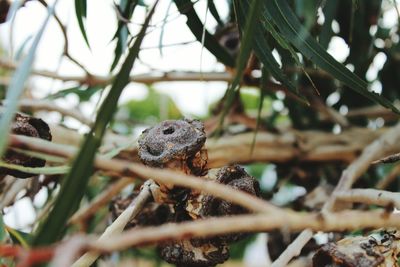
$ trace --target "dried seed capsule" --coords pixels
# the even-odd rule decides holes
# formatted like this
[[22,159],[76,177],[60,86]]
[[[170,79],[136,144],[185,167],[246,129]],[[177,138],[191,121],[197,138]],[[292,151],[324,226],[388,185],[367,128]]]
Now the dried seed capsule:
[[185,240],[169,243],[159,246],[159,252],[162,258],[169,263],[174,264],[179,267],[185,267],[189,266],[194,267],[208,267],[225,262],[229,257],[229,249],[227,245],[223,242],[216,238],[211,239],[197,239]]
[[203,125],[200,121],[183,119],[185,120],[170,120],[164,121],[157,125],[144,131],[143,132],[138,141],[139,145],[139,156],[144,164],[155,167],[166,167],[165,165],[170,162],[177,161],[186,160],[192,157],[201,150],[205,142],[206,138]]
[[[11,127],[11,133],[18,135],[22,135],[39,138],[51,141],[52,137],[51,135],[49,126],[43,120],[28,116],[17,113],[15,117],[14,121]],[[12,149],[8,149],[2,159],[4,162],[12,164],[20,165],[26,167],[43,167],[45,164],[45,160],[40,159],[16,152]],[[4,168],[0,168],[0,175],[11,175],[20,178],[28,178],[34,175],[27,173],[15,170]]]
[[[168,221],[172,214],[172,209],[169,205],[165,204],[161,204],[153,202],[148,202],[140,212],[140,213],[136,216],[127,224],[126,228],[131,228],[137,226],[153,226],[160,225]],[[112,200],[109,208],[112,214],[113,221],[121,215],[125,209],[127,209],[131,202],[137,197],[138,193],[135,192],[124,198],[120,197],[117,197]]]
[[[242,207],[224,200],[222,200],[213,196],[197,194],[192,193],[186,203],[186,209],[193,219],[210,217],[211,216],[226,216],[247,213],[248,211]],[[258,181],[247,173],[244,169],[237,165],[221,168],[216,176],[216,182],[228,185],[238,190],[246,192],[255,196],[259,196],[260,190]],[[247,234],[231,234],[224,236],[219,236],[220,239],[228,243],[235,242],[245,237]]]
[[[164,121],[155,126],[145,130],[140,137],[138,141],[139,145],[139,149],[138,153],[139,157],[144,164],[155,167],[164,168],[168,168],[180,171],[189,174],[199,175],[204,172],[207,160],[207,155],[205,149],[201,149],[204,145],[206,138],[204,130],[204,126],[200,121],[184,119],[185,120],[170,120]],[[175,189],[173,185],[165,184],[160,184],[156,189],[154,186],[150,189],[156,202],[161,203],[175,203],[178,201],[172,195],[172,191]]]

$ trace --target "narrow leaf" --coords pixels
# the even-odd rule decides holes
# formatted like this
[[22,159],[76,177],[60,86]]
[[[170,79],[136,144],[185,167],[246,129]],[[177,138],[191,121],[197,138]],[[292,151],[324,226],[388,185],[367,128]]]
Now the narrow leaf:
[[151,18],[154,13],[156,4],[159,2],[157,0],[151,9],[133,45],[130,49],[126,59],[115,79],[108,95],[101,106],[97,115],[95,124],[86,138],[73,164],[70,172],[64,177],[59,195],[58,195],[53,208],[43,224],[41,224],[33,242],[34,246],[43,245],[48,245],[59,239],[65,228],[65,225],[68,219],[78,207],[80,202],[83,197],[90,177],[93,173],[93,163],[97,150],[100,145],[108,124],[110,122],[117,107],[118,100],[124,88],[129,82],[129,75],[131,70],[140,50],[140,46],[145,34]]
[[84,23],[84,19],[86,19],[87,11],[87,4],[86,0],[75,0],[75,11],[79,27],[83,37],[86,43],[90,50],[90,46],[86,32],[85,26]]
[[43,167],[25,167],[20,165],[7,163],[0,161],[0,167],[9,169],[16,170],[27,173],[35,174],[39,175],[40,174],[48,175],[63,174],[67,173],[70,169],[70,167],[68,166],[63,166]]
[[[127,42],[129,35],[129,31],[125,21],[119,20],[118,23],[118,27],[113,39],[117,39],[115,50],[115,56],[111,66],[110,71],[113,71],[118,64],[123,54],[126,50],[128,45],[127,46]],[[115,7],[119,10],[118,11],[123,18],[127,20],[131,18],[135,9],[135,7],[139,4],[137,0],[121,0],[119,6]]]
[[324,5],[323,11],[325,19],[324,23],[322,26],[321,32],[319,36],[319,41],[320,43],[323,48],[327,49],[331,38],[333,34],[332,26],[332,22],[335,16],[337,10],[338,4],[338,0],[330,0],[328,1],[327,1],[325,7]]
[[215,5],[214,0],[208,0],[208,8],[210,11],[210,12],[215,19],[217,21],[218,25],[222,27],[224,24],[222,20],[219,15],[218,11]]
[[35,37],[29,50],[25,58],[21,62],[16,70],[13,75],[9,86],[7,92],[5,101],[6,105],[6,110],[1,114],[0,125],[0,156],[4,153],[8,139],[11,124],[14,118],[15,114],[18,109],[18,102],[20,98],[24,91],[25,82],[28,78],[32,68],[32,65],[34,61],[37,48],[46,26],[50,18],[54,11],[54,8],[58,0],[56,0],[52,6],[48,7],[48,14],[39,31]]
[[283,37],[288,39],[303,55],[307,57],[322,69],[328,72],[355,91],[364,96],[399,114],[400,112],[389,100],[376,93],[367,90],[367,83],[349,70],[342,64],[337,61],[330,55],[324,49],[308,32],[301,24],[291,9],[286,0],[268,0],[265,7],[264,18],[273,21],[279,30]]
[[[254,51],[258,58],[264,65],[274,78],[281,82],[287,87],[287,89],[297,96],[305,103],[307,103],[306,99],[299,94],[298,90],[289,79],[282,71],[278,63],[272,54],[272,50],[264,36],[264,30],[260,27],[256,27],[254,34],[254,42],[253,47]],[[245,10],[248,5],[247,1],[235,1],[236,7],[237,19],[242,26],[246,16]]]
[[258,27],[259,21],[258,22],[260,12],[263,4],[263,0],[253,0],[247,14],[247,18],[246,22],[242,21],[242,23],[245,23],[241,40],[240,49],[237,59],[236,66],[236,73],[234,78],[231,84],[226,93],[226,99],[224,104],[224,108],[221,114],[220,122],[219,126],[222,127],[223,123],[225,117],[234,100],[236,91],[240,83],[248,60],[252,49],[253,39],[254,33]]
[[[199,42],[202,42],[203,32],[204,26],[202,23],[193,7],[193,3],[189,0],[174,0],[177,7],[181,14],[185,15],[187,18],[187,25],[194,35]],[[210,33],[206,29],[204,36],[204,46],[220,61],[224,64],[230,67],[234,67],[235,62],[231,55],[224,49]]]

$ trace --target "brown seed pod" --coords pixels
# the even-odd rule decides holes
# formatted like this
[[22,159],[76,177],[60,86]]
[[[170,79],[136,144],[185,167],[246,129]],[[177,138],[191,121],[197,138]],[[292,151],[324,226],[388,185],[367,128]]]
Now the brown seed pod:
[[[186,209],[193,219],[210,217],[215,216],[227,216],[248,213],[249,211],[239,206],[210,195],[192,194],[191,195],[186,203]],[[216,181],[223,184],[229,185],[235,189],[243,191],[256,196],[260,196],[260,189],[258,181],[247,173],[244,169],[237,165],[225,167],[220,169],[216,176]],[[237,241],[247,236],[245,234],[232,234],[218,237],[225,242],[229,243]]]
[[[46,140],[51,141],[52,137],[51,135],[49,126],[43,120],[28,116],[17,113],[15,117],[14,121],[11,127],[11,132],[14,134],[40,138]],[[12,164],[20,165],[26,167],[43,167],[45,164],[45,160],[40,159],[16,152],[12,149],[8,149],[2,159],[4,162]],[[27,178],[33,176],[32,174],[10,169],[4,168],[0,168],[0,175],[11,175],[20,178]]]

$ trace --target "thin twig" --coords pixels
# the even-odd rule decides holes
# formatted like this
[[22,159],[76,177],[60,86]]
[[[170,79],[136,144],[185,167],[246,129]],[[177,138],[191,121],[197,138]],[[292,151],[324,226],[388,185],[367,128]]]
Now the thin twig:
[[396,193],[382,190],[372,189],[353,189],[348,191],[340,192],[337,195],[337,199],[342,201],[351,202],[356,202],[366,204],[376,205],[383,206],[389,206],[393,205],[400,210],[400,193]]
[[[74,63],[78,66],[89,76],[91,75],[88,71],[78,60],[71,56],[71,55],[69,52],[69,41],[68,39],[66,26],[62,23],[60,19],[56,14],[54,11],[53,16],[59,26],[61,31],[64,38],[64,48],[63,55],[65,56]],[[43,0],[39,0],[39,1],[43,6],[47,8],[48,6],[48,4]]]
[[351,188],[354,183],[369,167],[372,162],[377,159],[387,155],[394,152],[398,152],[399,148],[400,140],[400,123],[399,123],[384,134],[365,148],[360,156],[353,162],[343,171],[340,179],[330,198],[326,203],[323,208],[323,212],[328,212],[334,208],[337,195],[342,192],[347,190]]
[[76,224],[84,221],[88,218],[95,214],[98,209],[104,205],[124,188],[128,185],[132,183],[132,178],[122,178],[111,185],[106,190],[102,192],[94,198],[94,200],[87,205],[79,209],[69,220],[69,224]]
[[[127,224],[141,211],[148,200],[150,199],[151,195],[150,187],[153,182],[152,180],[148,180],[143,186],[139,194],[131,203],[127,209],[109,226],[106,229],[99,239],[99,242],[106,240],[109,238],[122,232]],[[72,267],[82,267],[91,266],[96,260],[100,255],[100,254],[93,252],[89,252],[85,254],[72,265]]]
[[[223,81],[228,82],[232,80],[232,75],[228,73],[224,72],[205,72],[201,73],[197,72],[188,72],[174,71],[172,72],[166,72],[143,74],[134,75],[129,78],[131,82],[146,84],[151,84],[159,82],[176,81],[197,81],[201,80],[206,81]],[[84,76],[65,76],[51,71],[41,70],[33,70],[31,75],[36,75],[66,82],[73,81],[77,82],[81,84],[100,85],[104,86],[111,84],[115,76],[100,76],[96,75]],[[16,69],[17,65],[13,62],[8,61],[0,58],[0,67],[11,70]]]
[[330,213],[325,216],[321,216],[321,213],[309,213],[288,211],[280,213],[243,215],[213,218],[180,223],[171,223],[156,227],[151,227],[135,228],[124,232],[101,241],[94,240],[89,243],[89,249],[104,252],[108,252],[126,249],[132,247],[157,243],[166,241],[200,237],[204,238],[221,234],[251,232],[269,231],[275,229],[280,229],[283,227],[289,231],[300,231],[308,228],[314,231],[339,231],[361,229],[365,228],[396,227],[400,227],[400,214],[388,214],[383,211],[373,210],[375,211],[344,211],[337,213]]
[[395,153],[397,154],[390,155],[386,157],[380,159],[372,162],[372,164],[389,163],[394,163],[400,160],[400,153]]
[[[269,203],[242,191],[236,190],[229,186],[225,185],[209,180],[198,177],[188,175],[172,170],[160,169],[147,167],[141,164],[118,160],[112,160],[97,156],[95,161],[95,165],[99,170],[110,171],[124,177],[137,177],[146,180],[150,177],[157,182],[165,184],[172,184],[197,190],[212,195],[239,205],[255,212],[269,212],[273,211],[277,212],[279,209]],[[69,158],[73,157],[78,150],[75,148],[67,147],[63,145],[55,144],[41,139],[18,135],[10,135],[10,145],[13,147],[24,148],[28,148],[36,151]]]
[[66,116],[72,117],[80,122],[89,126],[93,123],[89,118],[87,118],[82,114],[75,109],[69,109],[63,108],[56,104],[50,101],[33,99],[22,99],[19,103],[20,106],[22,110],[30,109],[35,111],[39,110],[54,111]]
[[291,260],[293,258],[299,255],[300,255],[301,251],[303,248],[313,236],[313,232],[309,229],[306,229],[301,232],[293,242],[286,248],[284,252],[282,252],[278,259],[277,259],[272,263],[271,267],[285,267]]
[[393,168],[386,176],[379,180],[379,181],[375,187],[380,190],[383,190],[387,188],[395,179],[397,177],[400,175],[400,164],[393,167]]

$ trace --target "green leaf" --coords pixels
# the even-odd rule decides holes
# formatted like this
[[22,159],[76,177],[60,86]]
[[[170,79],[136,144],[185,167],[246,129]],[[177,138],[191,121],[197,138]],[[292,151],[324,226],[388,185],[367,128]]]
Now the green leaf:
[[[204,26],[198,16],[194,9],[193,4],[190,0],[174,0],[177,7],[181,14],[185,15],[187,18],[186,24],[199,42],[203,42],[203,34]],[[224,49],[210,33],[206,30],[204,34],[204,46],[220,61],[225,65],[230,67],[234,67],[235,62],[231,55]]]
[[43,174],[47,175],[64,174],[68,172],[70,168],[69,166],[64,166],[44,167],[25,167],[20,165],[7,163],[0,161],[0,167],[6,168],[8,169],[17,170],[23,172],[34,174]]
[[53,6],[48,7],[48,14],[39,31],[36,35],[25,58],[21,62],[17,68],[13,75],[9,86],[7,90],[5,102],[6,104],[6,110],[1,114],[0,125],[0,156],[4,153],[9,136],[10,127],[16,113],[18,109],[18,102],[24,91],[25,83],[29,76],[31,71],[37,48],[46,26],[50,18],[54,11],[54,8],[58,1],[56,0]]
[[268,0],[265,7],[264,18],[273,21],[284,38],[288,39],[299,51],[322,69],[328,72],[336,78],[357,92],[373,101],[378,103],[387,108],[389,108],[396,113],[400,114],[400,112],[390,101],[376,93],[367,90],[367,83],[354,74],[342,64],[338,62],[330,55],[324,49],[308,32],[301,24],[300,22],[294,14],[286,0]]
[[90,46],[86,32],[86,31],[84,23],[84,19],[86,19],[87,11],[87,4],[86,0],[75,0],[75,11],[78,22],[79,27],[83,37],[86,43],[90,50]]
[[221,114],[219,127],[223,126],[223,122],[226,115],[234,100],[237,89],[240,83],[247,63],[250,56],[251,51],[254,38],[254,33],[258,27],[260,10],[262,10],[263,0],[253,0],[250,7],[246,17],[247,17],[246,22],[242,21],[240,22],[245,23],[243,28],[239,54],[238,55],[236,65],[236,73],[232,82],[226,93],[226,98],[223,109]]
[[60,191],[55,202],[54,206],[49,215],[40,226],[34,238],[33,243],[36,246],[50,244],[59,239],[65,228],[65,225],[68,219],[78,207],[80,202],[84,195],[90,177],[93,173],[93,163],[97,150],[100,145],[108,124],[109,124],[117,107],[118,100],[123,90],[129,82],[129,75],[135,61],[139,53],[141,44],[144,37],[151,18],[154,13],[156,4],[159,2],[157,0],[149,12],[149,13],[132,47],[130,48],[129,53],[119,72],[115,78],[109,93],[102,104],[97,115],[96,122],[84,141],[83,145],[74,161],[70,172],[64,177]]
[[[127,48],[127,42],[129,35],[129,31],[125,21],[118,20],[118,28],[112,40],[117,39],[115,51],[115,56],[110,69],[112,72],[115,68],[119,62],[122,55]],[[130,19],[132,16],[136,6],[139,4],[141,5],[144,3],[140,3],[136,0],[121,0],[119,6],[116,6],[118,10],[125,19]]]
[[210,12],[217,22],[220,27],[224,26],[224,24],[220,17],[217,9],[214,3],[214,0],[208,0],[208,8],[210,11]]
[[5,225],[3,220],[3,216],[0,212],[0,242],[2,242],[2,244],[7,237],[7,233],[5,229]]
[[[272,50],[264,36],[264,30],[260,27],[256,27],[254,35],[254,42],[253,47],[254,51],[258,58],[264,65],[274,78],[281,82],[287,87],[287,89],[297,96],[306,103],[307,103],[305,98],[299,94],[298,90],[289,79],[281,70],[278,63],[272,54]],[[246,17],[245,10],[247,10],[248,2],[246,1],[235,1],[236,7],[237,18],[239,22],[239,25],[243,25],[243,22]]]
[[31,237],[29,233],[27,233],[17,230],[13,228],[9,227],[6,226],[6,229],[10,236],[14,244],[18,244],[27,249],[29,248],[29,244],[28,243]]
[[319,41],[322,47],[326,49],[327,48],[328,48],[329,43],[333,34],[332,27],[332,22],[335,16],[337,10],[338,4],[338,0],[329,0],[330,1],[327,1],[325,7],[324,5],[323,11],[325,19],[324,23],[322,26],[321,32],[319,36]]
[[89,101],[92,96],[104,87],[100,86],[95,86],[84,88],[84,89],[80,86],[76,87],[74,87],[65,89],[59,91],[54,94],[47,96],[47,98],[51,99],[55,99],[64,97],[70,94],[74,94],[78,96],[80,102],[84,102]]

